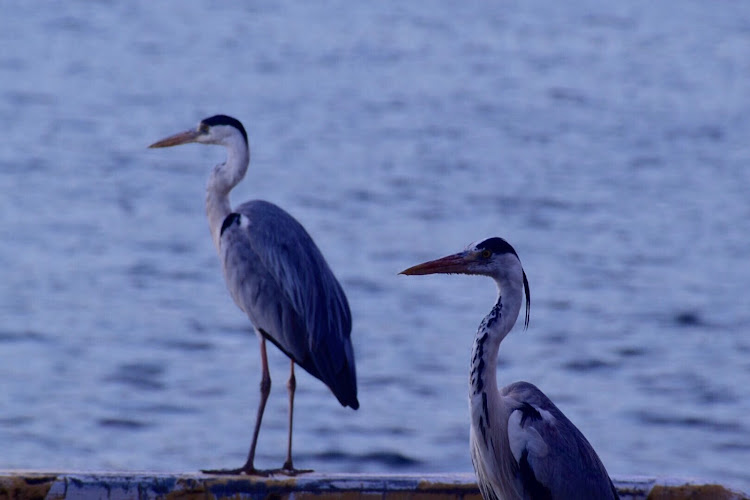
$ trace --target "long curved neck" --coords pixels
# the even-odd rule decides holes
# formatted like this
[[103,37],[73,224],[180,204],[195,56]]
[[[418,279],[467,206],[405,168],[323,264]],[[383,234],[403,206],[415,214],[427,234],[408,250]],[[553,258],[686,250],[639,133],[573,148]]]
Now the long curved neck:
[[223,163],[215,166],[211,172],[206,186],[206,212],[213,241],[217,250],[220,250],[220,233],[223,221],[231,212],[229,193],[244,177],[248,167],[250,156],[249,148],[241,137],[236,137],[225,144],[227,151],[227,160]]
[[472,351],[470,377],[470,395],[477,395],[483,392],[497,391],[498,386],[496,377],[497,357],[500,345],[502,341],[512,329],[517,319],[520,310],[522,297],[519,287],[515,287],[510,283],[496,279],[498,290],[497,302],[481,323],[476,334]]

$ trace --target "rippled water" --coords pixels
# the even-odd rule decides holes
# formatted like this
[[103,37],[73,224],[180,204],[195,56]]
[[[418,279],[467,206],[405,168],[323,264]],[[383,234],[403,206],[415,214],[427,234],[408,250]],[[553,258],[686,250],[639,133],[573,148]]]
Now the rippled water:
[[[29,3],[6,6],[0,22],[0,118],[4,124],[0,152],[0,261],[4,277],[0,292],[0,468],[46,468],[193,470],[240,465],[249,445],[259,382],[257,342],[224,287],[203,212],[204,182],[210,166],[223,160],[221,149],[196,146],[154,151],[145,146],[217,112],[243,119],[254,151],[250,173],[234,194],[235,202],[259,196],[282,205],[308,228],[347,290],[353,311],[361,410],[342,409],[321,383],[299,372],[295,445],[297,465],[328,471],[470,471],[466,390],[472,333],[494,300],[493,283],[473,277],[396,277],[408,265],[459,250],[474,239],[502,235],[517,248],[529,277],[533,297],[530,329],[511,334],[500,351],[500,383],[523,379],[539,385],[588,436],[612,474],[700,476],[750,489],[750,336],[748,241],[750,232],[750,5],[743,2],[630,2],[611,7],[580,0],[462,5],[429,3],[259,2],[244,6],[193,1],[168,4],[138,1],[109,4],[73,0],[42,9]],[[272,351],[274,385],[259,445],[258,466],[277,467],[284,461],[287,361]]]

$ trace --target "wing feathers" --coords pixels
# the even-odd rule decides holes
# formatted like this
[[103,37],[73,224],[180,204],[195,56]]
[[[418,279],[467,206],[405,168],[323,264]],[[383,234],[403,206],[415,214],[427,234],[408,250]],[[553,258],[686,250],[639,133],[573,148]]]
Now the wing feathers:
[[316,245],[302,226],[291,216],[273,204],[257,200],[240,205],[235,211],[241,216],[238,224],[236,214],[230,214],[223,223],[220,248],[226,281],[233,298],[239,307],[247,313],[256,328],[262,329],[265,336],[307,371],[328,385],[342,404],[354,408],[358,407],[354,356],[350,338],[351,328],[351,314],[345,294]]
[[582,434],[549,399],[538,388],[525,382],[516,382],[503,389],[503,395],[514,408],[508,418],[508,435],[510,450],[517,465],[516,478],[531,498],[584,498],[617,499],[617,494],[602,463],[594,450]]

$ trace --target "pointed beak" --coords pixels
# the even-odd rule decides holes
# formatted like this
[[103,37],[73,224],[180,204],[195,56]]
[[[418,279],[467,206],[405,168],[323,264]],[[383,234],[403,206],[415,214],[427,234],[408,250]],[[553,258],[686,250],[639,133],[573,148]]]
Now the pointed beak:
[[466,252],[462,252],[438,259],[422,263],[409,268],[399,273],[405,275],[419,275],[438,274],[465,273],[469,265],[472,261]]
[[188,130],[165,138],[149,146],[149,148],[162,148],[195,142],[200,134],[199,130]]

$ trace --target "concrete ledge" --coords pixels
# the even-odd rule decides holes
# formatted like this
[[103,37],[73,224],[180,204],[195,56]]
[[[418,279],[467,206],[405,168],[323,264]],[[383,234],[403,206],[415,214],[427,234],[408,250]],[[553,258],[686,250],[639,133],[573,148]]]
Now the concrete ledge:
[[[227,498],[259,500],[301,500],[328,498],[338,500],[482,500],[472,474],[375,475],[371,474],[307,474],[296,477],[276,476],[269,478],[138,472],[68,472],[0,471],[0,500],[67,499],[161,499],[202,500]],[[615,484],[623,500],[680,500],[750,500],[747,495],[716,484],[699,483],[676,479],[664,480],[640,477],[616,479]]]

